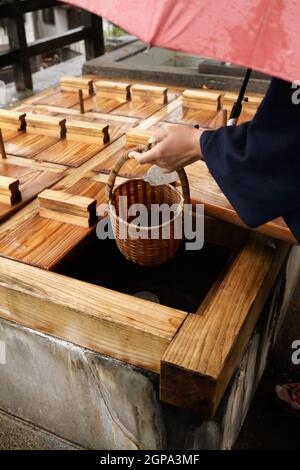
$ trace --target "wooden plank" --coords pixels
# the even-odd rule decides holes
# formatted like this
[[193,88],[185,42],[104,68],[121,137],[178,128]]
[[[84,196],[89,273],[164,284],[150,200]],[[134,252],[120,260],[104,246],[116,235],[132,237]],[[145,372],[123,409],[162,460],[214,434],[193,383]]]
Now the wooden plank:
[[196,314],[189,314],[179,331],[164,355],[161,365],[161,386],[160,395],[161,399],[171,404],[189,409],[199,414],[205,419],[214,415],[229,382],[240,361],[255,327],[260,314],[289,250],[289,245],[280,242],[276,245],[270,243],[270,239],[261,235],[252,234],[249,242],[240,250],[231,267],[217,286],[212,288],[211,295],[204,302]]
[[184,90],[182,94],[183,98],[183,107],[188,108],[206,110],[217,111],[220,107],[220,95],[212,91],[204,90]]
[[0,203],[2,203],[10,205],[10,206],[15,204],[21,201],[21,194],[19,188],[19,180],[17,179],[5,176],[0,176]]
[[153,134],[154,133],[149,131],[133,128],[126,130],[126,144],[128,148],[135,147],[141,145],[147,145],[150,138]]
[[[159,112],[162,111],[161,118],[166,114],[167,110],[173,109],[172,102],[177,100],[177,95],[173,93],[168,93],[168,104],[164,105],[161,99],[157,100],[145,98],[136,95],[135,98],[132,94],[132,100],[121,105],[115,109],[111,111],[111,114],[116,114],[122,116],[127,116],[145,120],[156,113],[159,115]],[[133,90],[133,87],[130,89]]]
[[11,157],[8,161],[0,162],[0,175],[5,178],[16,179],[19,181],[19,189],[23,198],[19,202],[13,205],[9,205],[0,201],[0,221],[1,223],[10,216],[22,208],[26,204],[29,202],[41,191],[55,183],[60,179],[61,179],[64,173],[64,169],[60,167],[60,170],[48,168],[40,164],[38,168],[30,166],[23,166],[27,161],[23,159],[23,165],[18,161]]
[[184,108],[182,102],[173,111],[169,113],[164,117],[164,121],[176,124],[180,124],[197,125],[202,128],[213,129],[219,128],[226,124],[226,120],[227,114],[226,110],[221,110],[215,111],[207,109],[188,108]]
[[146,101],[138,98],[133,101],[127,102],[119,106],[115,109],[111,111],[112,114],[116,114],[122,116],[122,115],[141,119],[145,119],[160,110],[163,106],[162,104],[148,100]]
[[87,142],[99,143],[99,142],[104,144],[108,143],[110,139],[109,134],[109,127],[107,124],[103,125],[95,122],[81,121],[71,120],[67,125],[68,139],[74,139],[84,141],[85,137]]
[[75,196],[64,191],[50,190],[46,190],[41,193],[38,196],[40,207],[40,216],[48,218],[62,222],[69,223],[83,227],[91,227],[96,221],[96,200],[82,196]]
[[[78,105],[79,101],[78,94],[73,92],[59,91],[60,90],[48,93],[41,97],[38,97],[33,100],[33,103],[37,105],[42,105],[59,106],[67,108],[71,108],[73,106]],[[88,96],[85,100],[89,100]]]
[[46,116],[30,114],[26,118],[27,128],[27,132],[30,133],[41,135],[41,134],[54,137],[61,138],[65,138],[66,134],[66,119],[58,117],[52,116]]
[[[231,223],[244,227],[246,226],[242,221],[213,178],[208,169],[204,161],[198,161],[186,167],[186,170],[190,186],[191,198],[194,203],[199,203],[204,204],[206,214]],[[283,220],[280,218],[263,225],[254,230],[256,231],[275,238],[292,243],[297,243],[291,232]]]
[[[84,103],[85,111],[95,112],[108,113],[117,108],[124,103],[130,100],[130,86],[128,83],[109,81],[99,80],[95,82],[96,95],[88,98]],[[74,108],[78,110],[79,105],[75,103]]]
[[132,96],[132,100],[141,99],[145,101],[149,101],[156,102],[160,104],[168,104],[168,88],[159,86],[153,86],[140,84],[136,84],[131,87]]
[[9,260],[2,259],[0,265],[0,316],[65,340],[93,350],[139,367],[158,372],[162,355],[187,314],[178,310],[160,305],[76,280],[54,273],[48,272]]
[[32,158],[40,152],[50,147],[61,139],[49,136],[43,135],[30,134],[22,132],[18,136],[8,140],[5,144],[7,154],[28,158]]
[[34,114],[41,114],[53,116],[61,116],[67,120],[67,128],[70,121],[93,122],[100,124],[104,126],[108,125],[109,129],[110,143],[124,134],[127,129],[137,124],[137,119],[125,116],[121,116],[94,112],[90,112],[85,110],[85,114],[80,114],[79,110],[73,108],[69,109],[54,106],[28,105],[23,108]]
[[[29,216],[20,217],[19,222],[8,231],[4,230],[3,234],[0,238],[0,255],[12,259],[40,267],[47,270],[53,270],[96,229],[93,227],[85,227],[73,224],[69,217],[67,222],[46,218],[51,214],[45,213],[47,217],[41,217],[39,214],[39,206],[35,206],[36,208],[31,212],[29,211]],[[60,183],[51,189],[67,191],[70,195],[87,197],[96,200],[98,204],[106,201],[105,184],[93,181],[83,178],[70,185],[67,189]],[[56,219],[60,219],[57,214]]]
[[3,129],[13,130],[18,131],[22,131],[26,129],[26,123],[25,118],[26,114],[11,110],[1,109],[0,110],[0,128]]
[[[104,113],[109,113],[117,108],[126,102],[125,100],[121,100],[112,96],[110,97],[101,97],[98,95],[94,95],[84,100],[84,104],[85,112]],[[77,102],[71,109],[79,110],[81,105]]]
[[80,88],[85,96],[89,96],[94,94],[94,91],[93,80],[88,78],[64,76],[60,78],[60,90],[63,92],[69,92],[77,93]]
[[124,102],[130,100],[131,96],[130,89],[130,84],[122,82],[107,81],[103,80],[99,80],[95,82],[96,95],[100,98],[111,98],[113,97],[119,101]]
[[92,157],[99,153],[104,147],[104,143],[93,143],[81,142],[80,139],[73,139],[68,137],[64,139],[57,142],[53,145],[40,152],[32,157],[37,161],[58,163],[64,165],[77,168],[87,161]]

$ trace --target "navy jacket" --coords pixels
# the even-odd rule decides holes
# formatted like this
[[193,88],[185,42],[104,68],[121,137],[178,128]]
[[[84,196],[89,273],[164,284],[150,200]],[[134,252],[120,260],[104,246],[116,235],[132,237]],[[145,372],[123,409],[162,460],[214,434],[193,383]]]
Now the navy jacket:
[[300,94],[287,82],[277,79],[272,79],[269,89],[253,120],[235,127],[224,127],[214,131],[206,131],[202,134],[200,143],[203,155],[210,172],[243,221],[249,226],[254,228],[278,217],[282,216],[298,241],[300,243],[300,104],[296,104]]

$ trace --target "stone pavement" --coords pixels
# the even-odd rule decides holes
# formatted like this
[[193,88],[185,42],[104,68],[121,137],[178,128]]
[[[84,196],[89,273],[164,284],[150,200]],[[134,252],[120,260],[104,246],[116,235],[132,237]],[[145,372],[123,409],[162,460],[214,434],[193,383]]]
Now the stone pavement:
[[76,450],[78,447],[48,432],[34,426],[4,412],[0,411],[0,450]]

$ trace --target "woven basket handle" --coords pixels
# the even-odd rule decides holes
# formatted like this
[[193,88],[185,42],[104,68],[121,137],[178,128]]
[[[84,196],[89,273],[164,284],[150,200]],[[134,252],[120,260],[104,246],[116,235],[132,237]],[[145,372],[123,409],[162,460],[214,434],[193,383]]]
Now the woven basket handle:
[[[108,200],[110,200],[112,196],[113,189],[115,182],[117,176],[121,168],[129,158],[129,152],[133,151],[133,150],[141,153],[146,150],[147,150],[147,146],[139,146],[123,154],[117,161],[115,165],[112,169],[109,176],[106,188],[106,192]],[[182,188],[183,199],[185,204],[190,204],[190,192],[188,180],[185,170],[182,168],[177,171],[180,181]]]

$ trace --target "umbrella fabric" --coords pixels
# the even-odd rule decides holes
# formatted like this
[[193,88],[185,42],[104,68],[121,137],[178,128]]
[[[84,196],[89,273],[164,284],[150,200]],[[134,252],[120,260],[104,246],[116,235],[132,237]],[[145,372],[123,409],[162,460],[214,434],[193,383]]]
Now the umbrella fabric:
[[151,45],[227,61],[244,66],[290,81],[300,80],[300,0],[220,0],[214,1],[202,0],[68,0],[66,2],[100,15]]

